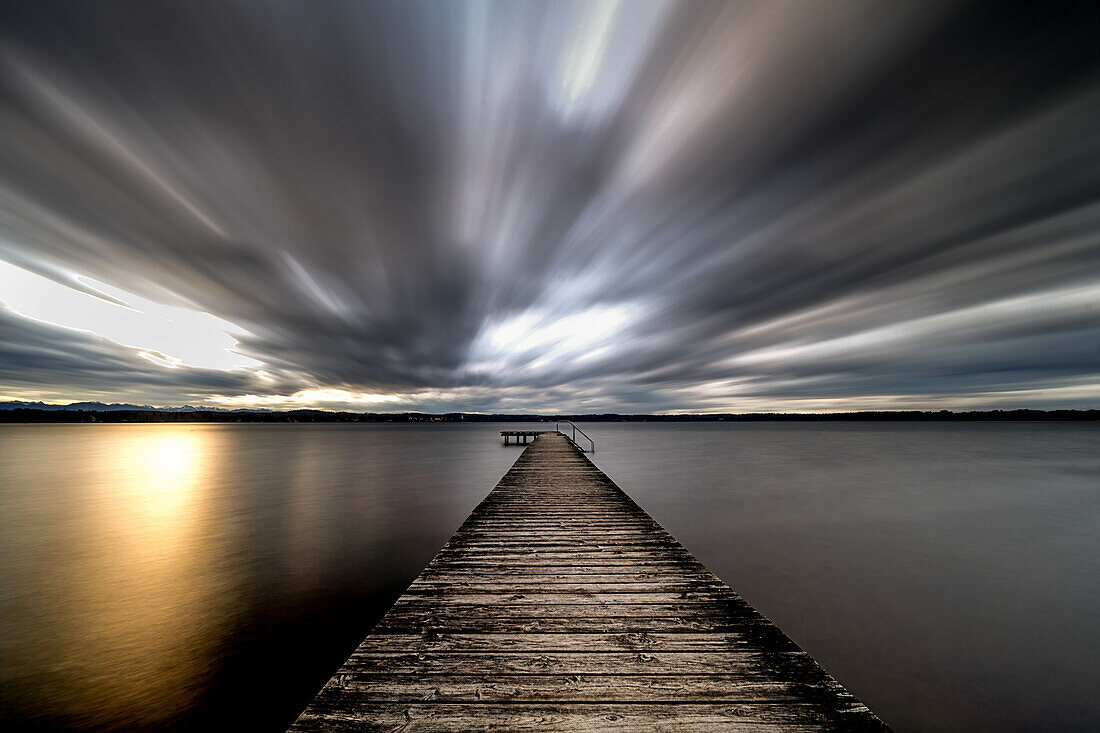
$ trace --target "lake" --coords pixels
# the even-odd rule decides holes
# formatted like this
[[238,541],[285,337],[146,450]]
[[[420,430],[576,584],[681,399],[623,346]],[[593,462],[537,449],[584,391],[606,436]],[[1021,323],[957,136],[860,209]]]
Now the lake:
[[[519,455],[523,447],[501,445],[498,431],[514,424],[320,424],[0,425],[0,727],[188,730],[216,726],[278,731],[288,724]],[[1093,423],[829,423],[602,423],[583,426],[597,443],[593,461],[693,552],[898,731],[1094,730],[1100,723],[1100,627],[1100,425]]]

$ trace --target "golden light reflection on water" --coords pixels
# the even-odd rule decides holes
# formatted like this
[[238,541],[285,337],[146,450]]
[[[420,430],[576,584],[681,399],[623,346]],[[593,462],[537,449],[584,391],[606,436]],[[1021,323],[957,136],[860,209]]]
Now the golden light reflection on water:
[[398,590],[408,583],[515,458],[518,448],[502,449],[496,426],[425,431],[391,426],[167,424],[0,425],[0,724],[103,731],[141,729],[199,730],[228,728],[279,730],[288,725]]
[[201,491],[200,480],[204,461],[207,457],[203,455],[203,432],[194,429],[183,431],[177,430],[168,433],[128,437],[117,446],[116,452],[105,460],[111,474],[118,478],[120,518],[126,520],[127,526],[153,534],[165,534],[167,539],[185,528],[189,514]]
[[47,670],[33,680],[22,680],[21,698],[49,701],[51,716],[79,723],[114,719],[118,725],[152,725],[180,714],[202,688],[209,655],[210,626],[219,623],[217,573],[211,572],[214,535],[204,529],[203,514],[209,514],[210,477],[217,474],[219,453],[206,426],[122,426],[100,427],[92,445],[82,445],[83,455],[64,461],[70,473],[75,466],[84,471],[57,484],[61,476],[36,477],[45,486],[62,485],[54,500],[70,521],[50,529],[57,534],[38,548],[53,551],[58,563],[47,576],[25,577],[24,593],[55,600],[38,623],[54,632],[45,638],[33,630],[18,635],[16,660],[25,668]]

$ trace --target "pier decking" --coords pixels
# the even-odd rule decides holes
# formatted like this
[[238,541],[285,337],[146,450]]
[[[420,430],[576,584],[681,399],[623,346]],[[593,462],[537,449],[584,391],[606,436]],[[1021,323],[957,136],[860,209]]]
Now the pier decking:
[[681,731],[887,730],[883,724],[788,638],[709,571],[588,460],[565,436],[542,432],[292,725],[291,731],[368,730],[464,731],[494,729],[602,731],[656,730]]

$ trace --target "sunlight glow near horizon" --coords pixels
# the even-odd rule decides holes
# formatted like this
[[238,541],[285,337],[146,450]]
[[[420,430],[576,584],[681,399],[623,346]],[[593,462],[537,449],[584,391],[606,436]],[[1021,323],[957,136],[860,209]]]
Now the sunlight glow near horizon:
[[[0,260],[0,301],[22,316],[61,327],[89,332],[118,344],[141,350],[140,356],[159,366],[171,368],[181,365],[222,370],[259,366],[260,362],[237,351],[238,337],[248,333],[244,329],[211,314],[182,307],[164,305],[78,274],[74,279],[104,296],[100,298]],[[124,304],[110,302],[110,297]]]
[[327,388],[315,388],[302,390],[290,395],[254,395],[214,396],[211,401],[223,406],[246,408],[253,407],[299,409],[313,408],[322,405],[353,405],[357,406],[392,403],[398,402],[402,399],[401,395],[357,392],[341,389]]

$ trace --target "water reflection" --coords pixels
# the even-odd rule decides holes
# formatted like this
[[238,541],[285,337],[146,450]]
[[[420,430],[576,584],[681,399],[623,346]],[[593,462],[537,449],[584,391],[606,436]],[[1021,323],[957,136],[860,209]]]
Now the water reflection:
[[[5,633],[5,656],[12,655],[22,670],[37,670],[36,679],[24,680],[19,692],[24,701],[49,699],[53,719],[76,725],[109,719],[115,724],[147,726],[169,720],[191,704],[196,680],[209,663],[211,627],[219,622],[216,575],[205,565],[216,539],[200,532],[208,476],[217,470],[220,453],[209,444],[209,433],[199,427],[171,426],[114,426],[102,428],[95,450],[84,451],[79,463],[48,461],[24,469],[21,479],[47,494],[50,502],[25,518],[43,533],[37,544],[53,561],[49,572],[34,572],[34,554],[15,555],[8,562],[23,566],[21,596],[37,608],[33,617],[17,614],[5,617],[26,627]],[[48,511],[57,509],[65,521],[51,526]],[[31,625],[51,630],[48,636],[39,635]],[[40,444],[29,448],[42,454]]]
[[494,426],[473,427],[224,425],[0,425],[0,729],[167,730],[284,729],[388,606],[519,454],[519,448],[502,449]]
[[88,504],[96,509],[89,522],[103,530],[93,554],[95,570],[79,586],[88,593],[88,609],[74,609],[75,617],[92,617],[100,630],[94,654],[99,671],[89,692],[93,699],[126,699],[128,715],[141,725],[173,717],[191,705],[195,682],[207,667],[211,652],[208,642],[216,636],[209,627],[218,625],[217,577],[206,564],[215,551],[207,544],[217,539],[202,534],[200,525],[210,473],[218,471],[219,452],[209,442],[209,431],[194,427],[158,426],[153,430],[137,428],[121,431],[94,467],[91,485],[102,493]]
[[[171,534],[186,526],[201,493],[201,479],[207,463],[217,460],[218,454],[210,448],[207,439],[208,434],[199,427],[156,426],[148,433],[131,431],[117,439],[103,458],[102,464],[108,477],[117,482],[119,518],[129,527],[140,525],[148,535]],[[158,544],[169,544],[169,540],[163,538]]]

